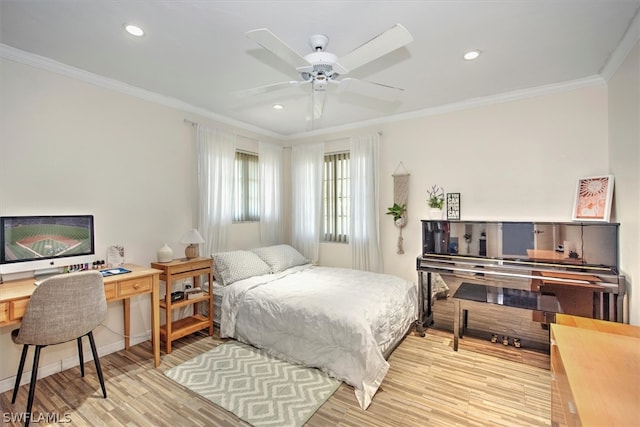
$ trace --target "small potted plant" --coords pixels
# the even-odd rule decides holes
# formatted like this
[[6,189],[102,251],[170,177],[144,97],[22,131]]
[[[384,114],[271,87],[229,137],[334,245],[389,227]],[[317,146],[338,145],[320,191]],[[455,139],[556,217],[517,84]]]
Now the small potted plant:
[[428,192],[429,196],[428,200],[428,204],[430,208],[430,219],[443,219],[443,210],[445,199],[445,195],[443,187],[437,187],[435,184]]
[[400,205],[394,202],[394,205],[388,209],[387,215],[392,215],[394,220],[394,225],[401,227],[405,225],[405,220],[404,215],[406,212],[406,205],[404,204]]

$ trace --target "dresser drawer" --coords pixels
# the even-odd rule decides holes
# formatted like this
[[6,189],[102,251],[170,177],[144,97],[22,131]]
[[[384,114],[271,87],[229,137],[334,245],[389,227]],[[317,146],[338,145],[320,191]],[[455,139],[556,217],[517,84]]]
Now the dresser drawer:
[[146,293],[151,292],[152,286],[152,281],[151,277],[145,277],[141,278],[120,281],[118,285],[119,287],[119,297],[125,297],[142,293]]

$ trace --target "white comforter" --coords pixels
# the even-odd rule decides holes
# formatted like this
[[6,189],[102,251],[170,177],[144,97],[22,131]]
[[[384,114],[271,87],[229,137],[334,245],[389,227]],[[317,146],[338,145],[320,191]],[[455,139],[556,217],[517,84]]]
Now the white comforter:
[[318,368],[354,387],[357,399],[362,408],[366,409],[390,367],[383,355],[408,329],[411,323],[416,320],[418,310],[416,285],[398,277],[355,270],[306,265],[289,269],[282,273],[254,277],[236,282],[225,288],[220,329],[222,337],[231,337],[264,349],[274,356],[290,362]]

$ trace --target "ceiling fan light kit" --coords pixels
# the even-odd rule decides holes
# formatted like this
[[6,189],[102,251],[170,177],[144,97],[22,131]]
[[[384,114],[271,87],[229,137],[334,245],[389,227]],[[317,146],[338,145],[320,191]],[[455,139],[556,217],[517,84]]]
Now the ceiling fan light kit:
[[319,119],[322,115],[325,98],[324,94],[331,83],[341,87],[341,91],[348,90],[355,90],[368,96],[377,97],[384,99],[396,99],[403,89],[383,84],[370,82],[353,78],[343,79],[338,78],[358,68],[410,43],[414,39],[406,28],[398,24],[368,41],[341,58],[325,50],[329,41],[329,37],[323,34],[310,35],[309,42],[312,52],[304,56],[300,55],[266,28],[249,31],[245,35],[290,65],[296,70],[299,80],[277,83],[246,90],[239,92],[244,95],[258,95],[309,83],[311,87],[311,120]]

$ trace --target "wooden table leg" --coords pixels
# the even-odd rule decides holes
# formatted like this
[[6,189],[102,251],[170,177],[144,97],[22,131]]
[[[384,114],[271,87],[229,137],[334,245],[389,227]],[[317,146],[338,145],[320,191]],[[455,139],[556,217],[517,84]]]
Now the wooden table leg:
[[151,304],[151,314],[152,318],[151,327],[151,336],[154,360],[154,366],[157,367],[160,365],[160,338],[159,334],[160,328],[160,320],[159,313],[160,309],[159,304],[159,279],[158,275],[154,275],[152,281]]
[[124,328],[124,332],[125,336],[124,337],[125,349],[129,351],[130,345],[130,328],[131,324],[130,320],[130,299],[126,297],[123,301]]
[[173,311],[171,307],[172,303],[171,297],[172,291],[172,279],[171,270],[166,271],[165,286],[165,305],[166,303],[165,316],[166,320],[164,325],[166,334],[165,338],[165,348],[166,354],[171,354],[172,334],[172,325]]

